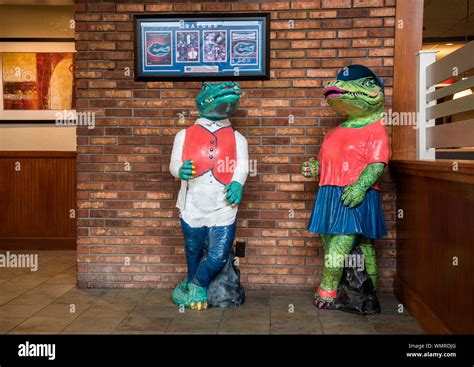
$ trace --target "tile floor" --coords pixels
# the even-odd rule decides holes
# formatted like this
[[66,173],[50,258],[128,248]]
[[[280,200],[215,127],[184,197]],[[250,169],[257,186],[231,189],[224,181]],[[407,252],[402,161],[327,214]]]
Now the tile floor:
[[[170,301],[170,290],[114,289],[75,289],[75,251],[39,251],[39,270],[33,273],[28,269],[0,268],[0,333],[23,334],[186,334],[194,333],[209,334],[396,334],[419,334],[424,332],[407,312],[399,314],[399,302],[391,295],[379,295],[383,312],[376,316],[361,316],[335,311],[316,310],[312,304],[312,292],[292,291],[247,291],[247,301],[243,306],[233,309],[214,308],[203,312],[185,310],[183,314]],[[288,311],[292,304],[294,313]]]

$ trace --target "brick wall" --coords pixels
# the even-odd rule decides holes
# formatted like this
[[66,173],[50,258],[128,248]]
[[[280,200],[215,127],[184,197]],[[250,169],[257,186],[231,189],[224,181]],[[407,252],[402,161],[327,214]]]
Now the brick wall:
[[[237,239],[247,241],[247,256],[240,261],[242,280],[247,288],[285,287],[312,288],[321,280],[322,252],[319,238],[305,230],[315,195],[317,184],[298,175],[301,162],[317,154],[324,134],[339,122],[322,98],[322,83],[335,77],[338,69],[352,63],[362,63],[373,68],[386,81],[387,107],[391,104],[395,0],[327,0],[270,2],[162,1],[108,1],[76,0],[76,74],[77,104],[79,112],[92,111],[96,114],[96,129],[78,128],[78,286],[83,287],[173,287],[186,271],[181,233],[175,203],[179,185],[168,171],[169,157],[174,136],[179,130],[195,122],[194,99],[200,89],[200,82],[134,82],[133,77],[133,14],[167,12],[271,12],[271,81],[240,82],[245,92],[241,107],[232,119],[233,125],[248,138],[251,158],[257,161],[258,175],[248,179],[239,213]],[[390,291],[395,267],[395,188],[387,173],[383,180],[383,204],[390,235],[377,243],[381,291]],[[180,123],[179,114],[185,112],[185,123]]]

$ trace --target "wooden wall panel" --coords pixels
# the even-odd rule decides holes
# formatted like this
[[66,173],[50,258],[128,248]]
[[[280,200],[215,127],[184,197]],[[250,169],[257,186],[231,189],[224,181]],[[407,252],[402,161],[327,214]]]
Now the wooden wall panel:
[[[463,177],[458,181],[426,176],[422,170],[419,175],[412,167],[408,170],[403,163],[397,162],[394,166],[397,177],[397,208],[403,210],[403,218],[397,221],[397,273],[394,286],[396,295],[407,307],[412,314],[428,333],[474,333],[474,254],[474,227],[472,217],[474,213],[474,184]],[[453,265],[454,258],[458,258],[458,266]]]
[[[421,50],[422,46],[423,20],[423,0],[397,0],[396,17],[394,59],[394,74],[393,97],[392,107],[394,112],[416,112],[416,100],[417,52]],[[401,125],[392,127],[392,160],[412,159],[416,159],[416,130],[413,126]]]
[[[70,210],[76,208],[76,152],[0,152],[0,249],[58,249],[75,248],[76,226],[74,218],[70,218]],[[18,162],[22,166],[18,172],[15,167]]]

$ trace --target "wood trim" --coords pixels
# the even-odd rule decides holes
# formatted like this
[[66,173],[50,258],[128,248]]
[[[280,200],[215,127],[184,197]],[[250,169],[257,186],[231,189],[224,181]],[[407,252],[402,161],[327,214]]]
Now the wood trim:
[[68,250],[76,250],[76,244],[77,242],[75,237],[70,238],[14,238],[10,239],[6,238],[0,238],[0,250]]
[[[396,25],[399,21],[403,21],[403,27],[395,26],[394,66],[393,97],[392,111],[396,112],[416,112],[416,93],[414,84],[417,79],[417,54],[422,48],[423,18],[424,0],[398,0],[396,3]],[[393,159],[416,159],[416,130],[411,126],[405,126],[401,125],[392,127],[392,145]]]
[[0,37],[0,42],[16,42],[14,43],[23,42],[75,42],[75,38],[28,38],[8,37]]
[[16,157],[32,157],[36,158],[41,157],[76,157],[78,152],[70,151],[0,151],[0,158],[7,157],[5,158]]
[[436,334],[453,334],[453,332],[446,326],[442,320],[437,317],[418,295],[414,292],[396,275],[394,278],[394,293],[396,297],[417,321],[427,333]]
[[408,174],[416,176],[421,176],[434,178],[444,180],[469,183],[474,184],[474,161],[461,161],[443,160],[431,161],[409,160],[395,160],[390,162],[390,166],[396,174]]

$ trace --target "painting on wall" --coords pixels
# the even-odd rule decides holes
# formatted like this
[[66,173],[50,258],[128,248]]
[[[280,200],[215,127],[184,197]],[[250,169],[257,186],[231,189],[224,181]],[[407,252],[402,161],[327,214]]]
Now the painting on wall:
[[73,53],[40,53],[20,52],[2,53],[2,66],[3,110],[68,110],[74,108],[73,87]]
[[75,107],[74,88],[74,47],[68,42],[57,43],[53,42],[19,42],[15,44],[8,42],[0,42],[0,122],[49,122],[57,121],[65,111],[73,111]]

